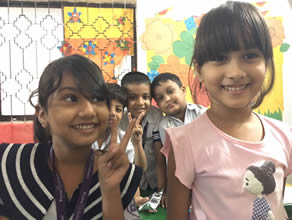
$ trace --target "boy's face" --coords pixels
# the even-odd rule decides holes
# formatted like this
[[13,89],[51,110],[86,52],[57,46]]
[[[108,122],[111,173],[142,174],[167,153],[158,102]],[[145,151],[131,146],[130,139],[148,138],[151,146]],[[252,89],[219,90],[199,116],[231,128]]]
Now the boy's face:
[[139,115],[143,112],[146,114],[149,109],[151,105],[151,103],[150,86],[147,84],[142,83],[138,84],[128,84],[127,87],[127,106],[128,110],[132,115],[133,118],[138,118]]
[[123,111],[124,107],[123,106],[118,100],[114,99],[112,101],[111,99],[110,107],[109,124],[110,125],[112,125],[113,121],[113,120],[117,120],[117,121],[119,125],[120,120],[122,119]]
[[183,87],[179,87],[177,83],[171,80],[166,81],[158,83],[161,85],[159,85],[154,88],[154,95],[156,99],[156,101],[161,111],[169,115],[176,117],[183,114],[185,110],[187,104],[185,98],[185,88]]

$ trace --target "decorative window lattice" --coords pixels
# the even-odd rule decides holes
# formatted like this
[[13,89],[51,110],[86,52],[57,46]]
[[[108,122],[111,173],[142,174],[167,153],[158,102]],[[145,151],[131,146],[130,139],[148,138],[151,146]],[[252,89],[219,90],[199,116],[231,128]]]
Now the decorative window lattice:
[[123,74],[131,70],[132,60],[134,53],[134,9],[122,8],[101,8],[79,7],[48,8],[0,7],[0,57],[1,61],[0,70],[0,119],[6,116],[13,116],[30,115],[34,114],[34,110],[28,101],[29,96],[33,90],[37,88],[39,78],[43,70],[48,63],[57,58],[77,53],[88,57],[98,64],[102,70],[105,80],[109,82],[119,82]]

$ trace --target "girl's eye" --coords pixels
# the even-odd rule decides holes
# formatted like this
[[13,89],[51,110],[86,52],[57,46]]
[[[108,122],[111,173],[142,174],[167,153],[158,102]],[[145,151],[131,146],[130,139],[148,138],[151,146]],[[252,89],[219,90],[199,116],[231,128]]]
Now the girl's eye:
[[101,102],[105,100],[105,98],[96,96],[97,97],[93,97],[92,100],[92,102]]
[[68,95],[70,96],[66,96],[65,99],[66,101],[71,102],[75,102],[79,99],[77,97],[73,95]]
[[254,59],[258,57],[258,54],[254,53],[249,53],[245,55],[244,54],[244,59]]
[[227,57],[223,55],[219,55],[215,57],[213,61],[218,62],[223,62],[227,60]]

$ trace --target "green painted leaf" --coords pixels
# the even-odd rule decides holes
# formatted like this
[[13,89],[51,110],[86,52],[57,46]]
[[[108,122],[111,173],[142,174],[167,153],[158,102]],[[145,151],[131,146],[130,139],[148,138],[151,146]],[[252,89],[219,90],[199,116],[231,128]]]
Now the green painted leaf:
[[150,59],[152,59],[152,61],[160,65],[160,64],[164,63],[164,60],[162,56],[154,56]]
[[159,64],[158,63],[151,61],[153,62],[148,63],[148,67],[152,70],[157,70],[159,66]]
[[176,56],[180,58],[184,57],[184,55],[185,57],[188,51],[188,46],[185,42],[181,41],[175,41],[172,46],[173,46],[173,51]]
[[193,28],[188,31],[188,32],[193,35],[196,34],[197,30],[197,28]]
[[282,53],[287,52],[290,46],[288,43],[283,43],[280,48],[280,50]]
[[185,62],[188,66],[189,65],[191,64],[192,54],[190,53],[186,55],[185,58]]
[[192,43],[194,39],[193,40],[193,35],[189,32],[183,31],[180,35],[181,39],[187,43],[187,44],[191,44]]

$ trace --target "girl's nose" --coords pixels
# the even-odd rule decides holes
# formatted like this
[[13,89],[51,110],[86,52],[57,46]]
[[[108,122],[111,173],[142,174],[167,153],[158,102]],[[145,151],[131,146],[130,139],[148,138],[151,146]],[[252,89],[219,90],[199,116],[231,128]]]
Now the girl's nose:
[[228,66],[227,72],[226,75],[227,77],[236,81],[238,81],[244,78],[246,75],[245,70],[244,72],[243,67],[239,60],[234,59],[232,60],[231,60]]
[[81,104],[79,114],[82,117],[90,117],[94,115],[95,115],[95,111],[94,104],[92,104],[89,100],[85,100],[82,102],[82,106]]

